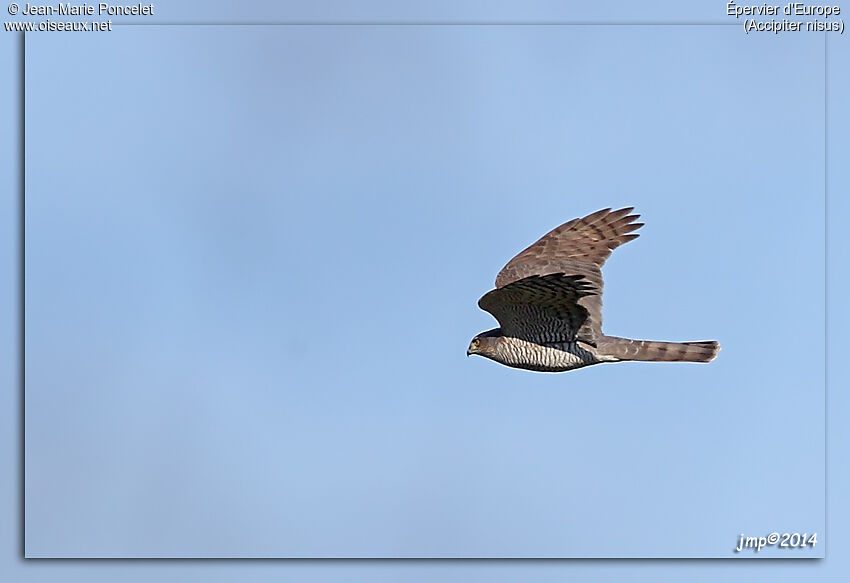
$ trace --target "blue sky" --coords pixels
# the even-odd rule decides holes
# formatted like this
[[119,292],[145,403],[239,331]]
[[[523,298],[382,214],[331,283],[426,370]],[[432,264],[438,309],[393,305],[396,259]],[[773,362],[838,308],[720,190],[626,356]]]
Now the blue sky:
[[[32,556],[728,556],[739,533],[823,529],[823,37],[755,37],[727,27],[330,27],[133,28],[96,38],[27,38],[27,551]],[[635,205],[647,223],[640,239],[617,251],[606,267],[605,330],[611,334],[669,340],[719,339],[725,350],[710,366],[634,364],[593,367],[565,375],[534,375],[463,355],[468,338],[493,324],[475,305],[507,258],[557,224],[603,206]],[[72,62],[97,64],[101,79],[55,63],[57,48]]]

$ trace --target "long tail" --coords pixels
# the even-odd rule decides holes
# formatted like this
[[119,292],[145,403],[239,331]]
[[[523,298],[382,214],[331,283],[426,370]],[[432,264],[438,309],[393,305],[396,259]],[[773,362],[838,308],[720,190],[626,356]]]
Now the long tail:
[[717,355],[720,349],[719,343],[715,341],[685,342],[668,342],[637,340],[606,336],[597,344],[597,350],[601,355],[614,357],[620,360],[641,361],[677,361],[706,363],[712,361]]

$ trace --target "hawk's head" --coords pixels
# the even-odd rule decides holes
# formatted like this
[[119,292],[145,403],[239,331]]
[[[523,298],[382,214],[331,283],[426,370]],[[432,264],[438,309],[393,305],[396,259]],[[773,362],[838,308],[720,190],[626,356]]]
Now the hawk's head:
[[488,356],[488,357],[494,353],[496,347],[497,339],[501,337],[501,330],[499,328],[480,333],[472,339],[467,350],[467,355],[478,354],[476,355]]

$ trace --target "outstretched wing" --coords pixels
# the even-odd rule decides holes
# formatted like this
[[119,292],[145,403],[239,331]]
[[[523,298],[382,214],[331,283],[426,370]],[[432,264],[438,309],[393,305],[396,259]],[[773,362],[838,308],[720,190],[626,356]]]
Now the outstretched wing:
[[479,300],[478,305],[497,319],[504,335],[540,344],[574,341],[589,313],[578,301],[594,293],[592,286],[581,276],[558,273],[541,276],[534,275],[490,291]]
[[582,297],[578,303],[587,311],[586,321],[578,332],[579,339],[594,345],[601,335],[603,282],[601,267],[616,247],[639,236],[633,232],[644,224],[633,222],[640,216],[628,214],[634,209],[630,207],[612,211],[609,207],[582,218],[572,220],[554,229],[509,261],[496,277],[496,288],[502,288],[527,277],[561,273],[568,275],[582,276],[592,287],[593,294]]

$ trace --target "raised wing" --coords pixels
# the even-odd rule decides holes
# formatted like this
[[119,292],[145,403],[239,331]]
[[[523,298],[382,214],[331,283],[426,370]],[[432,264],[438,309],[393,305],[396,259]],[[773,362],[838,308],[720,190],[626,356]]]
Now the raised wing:
[[593,294],[593,286],[580,276],[559,273],[542,276],[531,276],[490,291],[479,300],[478,305],[484,310],[492,314],[499,322],[502,334],[540,344],[574,341],[588,314],[587,310],[579,304],[579,300]]
[[594,345],[601,335],[603,282],[601,267],[616,247],[638,237],[637,233],[631,233],[644,225],[634,221],[640,216],[630,214],[634,207],[630,207],[617,210],[603,209],[585,217],[569,221],[551,231],[509,261],[496,277],[497,289],[531,276],[542,276],[555,273],[580,276],[592,287],[593,294],[581,297],[580,304],[587,312],[587,317],[578,335],[579,339]]
[[644,225],[634,222],[641,215],[630,215],[633,206],[613,211],[609,208],[598,211],[585,217],[569,221],[551,231],[510,260],[496,277],[496,287],[502,287],[512,282],[533,275],[545,275],[549,273],[559,273],[573,274],[576,267],[580,268],[588,264],[601,267],[615,248],[639,236],[630,233]]

